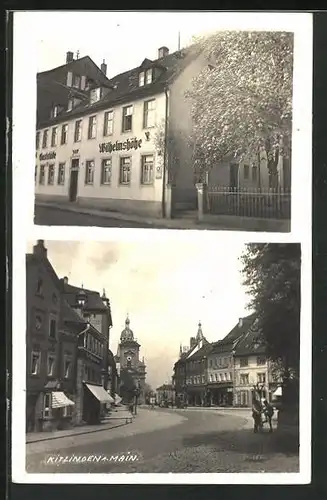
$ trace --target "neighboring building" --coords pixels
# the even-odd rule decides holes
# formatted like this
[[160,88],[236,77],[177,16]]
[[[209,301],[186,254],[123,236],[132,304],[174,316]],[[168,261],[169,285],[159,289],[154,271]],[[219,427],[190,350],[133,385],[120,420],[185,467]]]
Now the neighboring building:
[[211,404],[223,406],[233,406],[234,381],[235,377],[234,356],[236,347],[254,321],[254,315],[243,318],[240,318],[237,324],[223,339],[213,344],[212,350],[208,356],[208,372],[207,376],[208,382],[208,388]]
[[[87,293],[78,289],[76,294],[66,293],[67,282],[59,279],[47,257],[47,252],[42,239],[33,247],[33,253],[26,256],[26,283],[27,313],[26,348],[26,417],[27,431],[42,430],[67,427],[67,425],[95,421],[100,417],[101,403],[112,400],[106,391],[106,381],[108,370],[108,357],[106,353],[108,349],[109,334],[106,336],[90,323],[87,307],[82,306],[89,302]],[[108,319],[107,325],[111,324],[110,302],[106,302],[106,310],[104,314]],[[98,296],[101,302],[99,294],[90,291],[90,296]],[[87,400],[90,392],[95,398]],[[95,390],[99,397],[94,396]],[[84,398],[84,392],[89,393]],[[92,304],[91,311],[95,310]]]
[[[89,58],[83,58],[38,75],[38,95],[45,85],[51,94],[58,72],[62,75],[60,95],[54,92],[53,99],[47,97],[47,106],[43,105],[45,98],[38,98],[39,106],[36,137],[36,159],[35,182],[36,200],[53,200],[93,206],[101,206],[125,212],[137,212],[161,217],[180,208],[195,208],[197,198],[194,174],[191,165],[191,150],[185,137],[189,137],[192,126],[189,102],[183,97],[193,78],[207,64],[195,45],[171,54],[166,47],[161,47],[155,60],[144,59],[140,66],[108,79]],[[87,84],[88,78],[82,78],[91,70],[92,82]],[[80,77],[74,85],[75,68]],[[86,63],[79,69],[82,60]]]
[[145,401],[145,394],[144,394],[146,374],[146,368],[143,357],[142,361],[139,359],[141,346],[134,337],[134,333],[130,328],[130,321],[128,316],[125,322],[125,328],[122,330],[115,360],[119,367],[120,389],[120,394],[125,402],[131,401],[135,390],[139,390],[138,401],[142,405]]
[[172,384],[163,384],[163,385],[157,388],[156,391],[156,400],[157,404],[166,403],[164,402],[169,402],[174,404],[175,398],[175,393],[174,388]]
[[192,406],[207,406],[209,402],[208,398],[207,383],[207,366],[208,356],[212,348],[212,344],[208,342],[204,339],[201,343],[201,347],[187,358],[186,366],[187,386],[188,404]]

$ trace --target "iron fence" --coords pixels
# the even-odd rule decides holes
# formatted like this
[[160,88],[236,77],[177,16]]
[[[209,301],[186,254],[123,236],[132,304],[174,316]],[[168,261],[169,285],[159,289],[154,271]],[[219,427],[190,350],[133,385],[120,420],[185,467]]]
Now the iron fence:
[[290,219],[291,213],[291,194],[290,190],[279,188],[275,189],[243,188],[235,188],[209,185],[207,188],[206,205],[205,209],[207,213],[219,215],[229,215],[249,217],[275,219]]

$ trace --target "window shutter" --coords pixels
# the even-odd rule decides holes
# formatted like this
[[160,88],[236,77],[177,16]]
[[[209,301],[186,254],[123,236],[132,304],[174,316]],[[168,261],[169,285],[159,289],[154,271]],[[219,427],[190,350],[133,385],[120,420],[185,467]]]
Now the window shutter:
[[86,81],[86,77],[84,76],[82,76],[81,79],[81,90],[84,90],[85,88]]
[[72,79],[73,75],[72,72],[68,72],[67,75],[67,86],[70,87],[72,86]]

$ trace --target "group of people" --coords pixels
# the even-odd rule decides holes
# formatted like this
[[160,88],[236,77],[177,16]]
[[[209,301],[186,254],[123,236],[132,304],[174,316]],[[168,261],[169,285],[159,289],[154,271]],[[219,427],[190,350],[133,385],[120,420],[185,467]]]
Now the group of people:
[[265,422],[269,424],[269,432],[273,432],[272,423],[272,419],[274,412],[274,408],[265,398],[262,402],[258,399],[254,399],[252,405],[252,415],[254,422],[254,432],[256,433],[261,431]]

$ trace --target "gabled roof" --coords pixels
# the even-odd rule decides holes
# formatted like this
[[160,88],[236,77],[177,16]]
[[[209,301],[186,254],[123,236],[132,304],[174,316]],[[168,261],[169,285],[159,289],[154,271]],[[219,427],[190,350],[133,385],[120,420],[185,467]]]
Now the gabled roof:
[[255,324],[252,324],[246,333],[237,345],[235,351],[235,355],[238,356],[248,355],[255,354],[253,355],[260,354],[265,354],[266,348],[261,338],[260,331],[257,329]]
[[[108,86],[113,87],[99,101],[92,104],[87,99],[70,111],[63,112],[55,118],[40,123],[39,128],[43,128],[51,124],[59,123],[67,120],[72,117],[76,117],[95,112],[108,108],[116,104],[121,104],[152,96],[162,92],[188,65],[192,61],[200,54],[197,45],[193,45],[185,49],[170,54],[162,58],[153,61],[145,59],[140,66],[119,74],[108,80]],[[144,63],[147,68],[153,67],[158,70],[152,83],[141,87],[139,85],[139,73],[143,69],[142,64]]]
[[[86,289],[82,289],[85,292],[87,300],[85,305],[83,309],[86,311],[90,311],[94,310],[99,311],[108,311],[107,307],[104,305],[99,293],[98,292]],[[81,288],[64,283],[63,280],[60,280],[62,293],[63,293],[66,300],[71,307],[76,306],[76,297],[81,291]]]
[[243,318],[242,317],[242,322],[241,327],[238,322],[233,328],[228,334],[228,335],[221,340],[217,342],[213,350],[212,349],[212,354],[217,354],[221,353],[230,352],[235,348],[237,344],[240,340],[248,331],[251,326],[254,322],[256,318],[255,313],[248,316]]
[[201,359],[206,356],[211,352],[212,348],[212,344],[206,341],[205,341],[204,345],[193,354],[189,357],[188,356],[188,361],[192,361],[197,359]]

